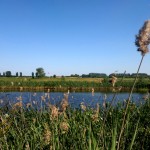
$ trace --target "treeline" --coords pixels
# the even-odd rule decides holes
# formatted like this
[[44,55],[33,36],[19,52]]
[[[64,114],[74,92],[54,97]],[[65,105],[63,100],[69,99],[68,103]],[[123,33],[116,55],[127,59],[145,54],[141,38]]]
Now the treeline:
[[[108,75],[104,73],[91,73],[87,74],[82,74],[82,78],[90,77],[91,78],[103,78],[110,77],[114,76],[119,78],[120,77],[124,77],[122,76],[129,78],[134,78],[136,75],[136,73],[131,73],[133,74],[127,73],[128,74],[120,73],[112,73]],[[149,75],[145,73],[139,73],[138,76],[141,77],[150,77],[150,75]]]
[[[75,77],[90,78],[107,78],[107,77],[111,78],[113,76],[120,78],[124,76],[124,77],[129,78],[134,78],[136,75],[136,73],[131,73],[133,74],[128,73],[124,74],[125,73],[112,73],[108,75],[104,73],[90,73],[88,74],[82,74],[81,76],[77,74],[72,74],[69,76],[61,76],[64,77]],[[0,77],[30,77],[35,78],[33,77],[38,77],[38,74],[40,73],[36,72],[37,73],[32,72],[31,75],[27,76],[22,74],[22,72],[16,72],[16,74],[14,75],[12,75],[11,71],[5,71],[7,72],[3,72],[2,75],[0,72]],[[143,77],[145,78],[150,77],[150,75],[149,75],[145,73],[140,73],[139,72],[138,77]],[[55,78],[58,76],[54,75],[52,76],[50,76]]]

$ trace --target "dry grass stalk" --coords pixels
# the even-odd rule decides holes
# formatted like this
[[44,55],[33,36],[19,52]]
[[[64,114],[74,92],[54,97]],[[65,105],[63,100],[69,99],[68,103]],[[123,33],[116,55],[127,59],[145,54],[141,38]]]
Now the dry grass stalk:
[[117,148],[117,150],[121,149],[120,148],[120,146],[122,135],[123,134],[127,118],[127,113],[129,105],[132,95],[134,89],[138,76],[140,68],[144,58],[145,54],[149,52],[149,48],[148,47],[150,43],[150,20],[149,20],[145,21],[145,22],[143,26],[139,31],[139,33],[140,34],[136,35],[136,39],[135,44],[138,48],[137,50],[141,52],[142,56],[138,69],[136,75],[135,79],[133,83],[131,91],[129,95],[129,97],[126,104],[125,109],[125,110],[122,123],[121,130],[119,136]]

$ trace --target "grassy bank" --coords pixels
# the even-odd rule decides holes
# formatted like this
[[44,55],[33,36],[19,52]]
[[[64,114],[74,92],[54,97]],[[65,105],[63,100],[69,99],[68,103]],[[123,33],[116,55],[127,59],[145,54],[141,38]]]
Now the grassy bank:
[[[27,78],[21,78],[1,77],[0,80],[0,90],[3,91],[13,91],[20,90],[21,87],[23,90],[32,91],[36,90],[39,91],[39,90],[46,91],[47,89],[51,89],[53,91],[66,91],[67,88],[67,90],[76,91],[91,91],[92,87],[93,88],[97,91],[104,91],[106,90],[111,91],[112,89],[111,78],[72,78],[68,77],[64,78],[41,78],[37,79]],[[115,86],[118,87],[120,87],[121,86],[123,91],[129,91],[132,86],[133,82],[133,78],[125,78],[122,82],[122,78],[118,78]],[[139,90],[144,89],[144,91],[148,91],[150,88],[150,82],[148,78],[143,78],[145,79],[140,79],[138,80],[136,85],[135,90]]]

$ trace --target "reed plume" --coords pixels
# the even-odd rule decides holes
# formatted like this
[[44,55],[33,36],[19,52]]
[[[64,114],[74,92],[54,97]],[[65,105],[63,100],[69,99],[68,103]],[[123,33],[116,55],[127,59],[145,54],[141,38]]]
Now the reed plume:
[[145,22],[143,26],[139,31],[139,33],[140,34],[136,35],[135,44],[137,47],[138,48],[137,51],[140,51],[142,56],[139,66],[137,71],[136,76],[133,83],[128,99],[125,107],[125,110],[122,123],[121,130],[119,136],[117,148],[117,150],[121,149],[120,148],[121,140],[122,134],[123,134],[127,118],[127,113],[129,105],[132,95],[134,89],[138,76],[140,68],[144,58],[145,54],[149,52],[149,47],[148,47],[150,43],[150,20],[149,20],[145,21]]
[[137,51],[140,51],[143,57],[147,52],[148,54],[149,50],[148,46],[150,43],[150,20],[149,20],[145,21],[145,22],[143,26],[139,31],[139,33],[140,34],[136,35],[135,45],[138,47]]

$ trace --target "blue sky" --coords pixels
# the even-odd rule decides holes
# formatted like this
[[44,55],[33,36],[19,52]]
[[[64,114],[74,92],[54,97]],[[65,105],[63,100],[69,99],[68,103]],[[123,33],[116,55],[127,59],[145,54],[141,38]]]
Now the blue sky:
[[[36,68],[43,67],[46,73],[51,73],[48,75],[56,75],[85,74],[92,72],[106,73],[109,74],[117,70],[117,71],[123,73],[125,70],[129,73],[135,73],[137,69],[141,56],[134,43],[135,39],[135,36],[143,25],[144,21],[150,19],[150,0],[0,0],[0,61],[1,59],[0,70],[1,73],[9,70],[14,74],[17,72],[21,72],[25,75],[31,75],[31,72],[35,72]],[[150,74],[150,56],[149,54],[145,56],[140,72],[144,72]]]

